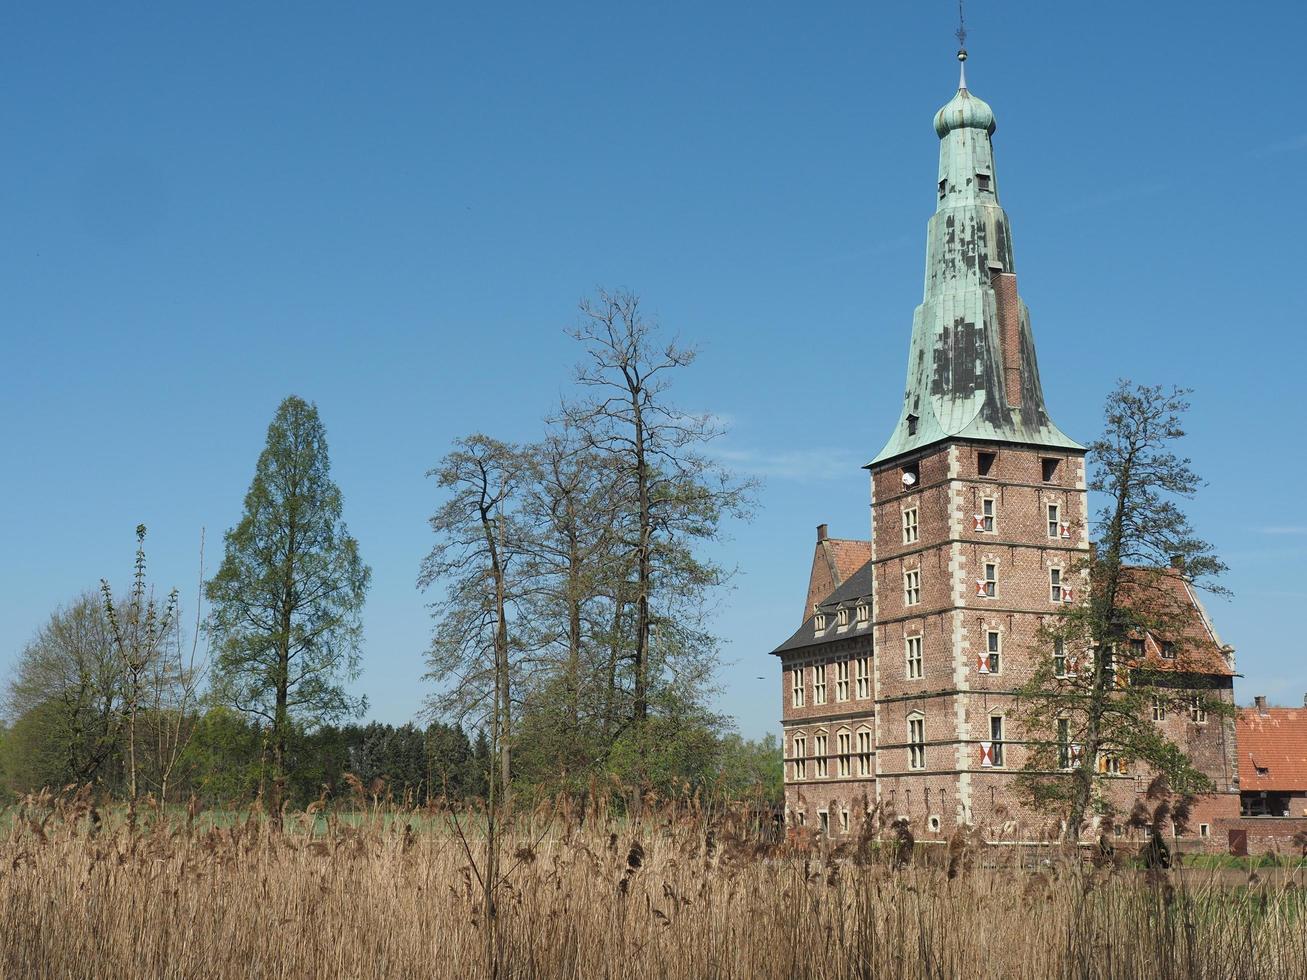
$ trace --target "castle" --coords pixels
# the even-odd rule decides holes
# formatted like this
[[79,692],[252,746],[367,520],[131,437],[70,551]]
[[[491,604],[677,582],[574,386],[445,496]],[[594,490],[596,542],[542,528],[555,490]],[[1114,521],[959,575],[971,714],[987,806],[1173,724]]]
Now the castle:
[[[812,827],[833,836],[852,834],[869,808],[908,819],[915,835],[945,838],[959,827],[976,827],[992,840],[1031,836],[1043,818],[1024,809],[1013,781],[1027,761],[1023,735],[1013,719],[1014,694],[1045,658],[1064,656],[1040,639],[1043,624],[1076,598],[1078,566],[1089,550],[1085,449],[1056,427],[1045,405],[1028,311],[1019,294],[1010,221],[1001,204],[993,152],[994,112],[967,89],[964,65],[958,91],[933,119],[940,146],[936,210],[928,225],[924,298],[914,315],[904,402],[887,444],[870,462],[871,519],[870,540],[835,539],[819,526],[801,627],[772,652],[781,659],[786,818],[789,825]],[[1216,820],[1239,816],[1234,722],[1206,715],[1196,701],[1193,710],[1164,712],[1153,720],[1211,779],[1216,791],[1198,801],[1192,834],[1211,839]],[[1205,676],[1180,679],[1233,704],[1234,661],[1181,570],[1165,576],[1186,616],[1187,628],[1210,652],[1199,667]],[[1152,776],[1108,758],[1100,766],[1117,809],[1127,813]],[[1149,636],[1147,655],[1165,658],[1161,642]]]

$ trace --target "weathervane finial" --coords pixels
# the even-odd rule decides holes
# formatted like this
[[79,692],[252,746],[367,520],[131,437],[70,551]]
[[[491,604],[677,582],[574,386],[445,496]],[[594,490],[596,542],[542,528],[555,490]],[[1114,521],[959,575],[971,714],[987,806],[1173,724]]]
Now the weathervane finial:
[[966,41],[967,34],[964,15],[964,0],[959,0],[959,29],[954,33],[959,43],[959,50],[957,56],[960,63],[960,76],[959,89],[966,89],[965,68],[965,61],[967,60]]

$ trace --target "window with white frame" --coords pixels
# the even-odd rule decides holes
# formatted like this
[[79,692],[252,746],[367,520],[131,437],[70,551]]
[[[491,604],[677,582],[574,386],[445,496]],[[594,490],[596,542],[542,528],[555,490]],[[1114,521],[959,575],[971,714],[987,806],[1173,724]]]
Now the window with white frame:
[[1060,504],[1047,504],[1047,536],[1050,538],[1058,538],[1060,534]]
[[922,649],[922,637],[918,635],[905,637],[907,679],[919,679],[923,677],[924,669]]
[[988,672],[992,674],[1000,673],[1001,661],[1001,633],[996,630],[987,630],[985,640],[985,654],[987,658]]
[[840,702],[849,700],[849,665],[848,661],[839,661],[836,666],[836,699]]
[[917,507],[911,507],[904,510],[902,515],[903,539],[904,544],[912,544],[918,542],[918,511]]
[[857,733],[858,775],[864,777],[872,775],[872,731],[865,729],[860,729]]
[[997,767],[1004,767],[1004,719],[1001,715],[990,716],[990,733],[992,766]]
[[814,632],[819,633],[825,631],[827,624],[827,618],[825,613],[819,613],[814,614]]
[[911,769],[925,769],[925,751],[924,716],[917,715],[909,718],[908,723],[909,760]]
[[814,738],[815,774],[817,778],[826,778],[828,774],[828,742],[826,733],[817,733]]
[[991,533],[995,531],[995,502],[994,498],[983,498],[981,504],[982,530],[987,533]]
[[797,732],[793,737],[793,756],[794,776],[796,780],[807,779],[807,740],[805,735]]
[[841,809],[839,813],[839,825],[841,834],[846,834],[849,832],[850,816],[848,809]]
[[1072,757],[1070,737],[1070,721],[1066,718],[1058,718],[1056,725],[1056,730],[1058,761],[1058,768],[1064,770],[1070,769],[1072,765]]
[[849,624],[849,610],[846,608],[838,608],[836,615],[836,625],[840,628],[846,628]]
[[905,605],[914,605],[920,602],[920,570],[915,569],[904,572],[904,601]]
[[863,699],[869,697],[870,689],[869,666],[868,658],[860,657],[855,660],[855,672],[856,698]]
[[837,751],[838,757],[837,764],[839,776],[843,778],[850,776],[852,741],[851,732],[843,731],[837,734]]
[[1058,637],[1053,639],[1053,672],[1055,677],[1060,679],[1067,677],[1067,660],[1065,652],[1065,644],[1063,638]]
[[1126,773],[1126,768],[1122,760],[1119,756],[1109,753],[1104,752],[1099,754],[1097,762],[1098,771],[1102,774],[1119,775]]
[[1175,646],[1173,642],[1169,641],[1162,641],[1160,645],[1160,654],[1162,659],[1171,660],[1176,660],[1176,655]]
[[992,598],[996,597],[997,575],[997,567],[996,563],[985,563],[983,567],[983,579],[981,585],[981,592],[984,597]]
[[823,835],[829,835],[830,830],[828,810],[819,810],[818,814],[820,830]]
[[796,813],[797,818],[797,822],[798,826],[802,827],[806,825],[806,811],[801,810]]
[[856,624],[863,625],[870,621],[870,605],[864,602],[857,605],[856,610]]
[[813,669],[814,685],[814,705],[822,705],[826,703],[826,665],[816,665]]
[[1160,697],[1154,697],[1152,700],[1152,720],[1155,722],[1161,722],[1165,720],[1166,716],[1166,708],[1165,701]]
[[1201,724],[1207,722],[1207,711],[1201,695],[1195,695],[1193,698],[1189,707],[1190,719],[1192,722]]
[[1050,601],[1056,603],[1062,602],[1063,598],[1062,573],[1061,568],[1051,568],[1049,571],[1049,589]]
[[791,670],[792,682],[792,703],[793,707],[803,707],[805,702],[804,672],[804,668],[800,666],[796,666]]

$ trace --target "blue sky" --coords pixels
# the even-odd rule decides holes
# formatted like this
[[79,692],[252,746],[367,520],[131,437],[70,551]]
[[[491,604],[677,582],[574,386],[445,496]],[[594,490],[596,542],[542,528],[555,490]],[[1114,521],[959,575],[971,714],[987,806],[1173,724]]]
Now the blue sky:
[[[816,523],[849,538],[867,534],[865,463],[881,446],[898,411],[912,311],[921,298],[925,222],[933,210],[937,146],[930,119],[955,88],[953,3],[851,4],[8,4],[0,21],[0,454],[0,671],[55,606],[99,581],[129,576],[135,524],[148,523],[155,580],[194,601],[201,527],[215,568],[278,400],[294,392],[319,404],[350,526],[373,570],[362,684],[377,719],[401,722],[419,710],[429,617],[414,583],[436,497],[424,474],[457,435],[480,429],[507,439],[531,439],[565,387],[577,352],[565,334],[578,300],[599,285],[631,287],[667,327],[704,350],[677,390],[679,404],[732,420],[719,450],[743,471],[766,477],[758,514],[720,552],[740,572],[715,624],[728,641],[720,704],[749,736],[776,729],[780,683],[769,650],[798,624]],[[1050,410],[1062,429],[1083,441],[1097,433],[1103,397],[1119,376],[1195,387],[1187,451],[1209,483],[1190,513],[1230,564],[1234,601],[1210,604],[1222,636],[1239,650],[1238,695],[1298,703],[1307,687],[1301,624],[1307,520],[1302,366],[1307,352],[1301,175],[1307,163],[1307,122],[1298,110],[1307,6],[1121,2],[1077,4],[972,2],[969,83],[997,112],[996,159]]]

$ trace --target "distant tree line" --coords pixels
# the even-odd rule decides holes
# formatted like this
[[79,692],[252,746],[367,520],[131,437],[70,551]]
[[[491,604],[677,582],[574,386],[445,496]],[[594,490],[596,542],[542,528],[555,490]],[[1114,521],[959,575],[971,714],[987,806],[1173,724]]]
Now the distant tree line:
[[732,572],[709,556],[727,519],[748,517],[754,487],[724,470],[705,449],[721,430],[714,416],[675,409],[666,394],[674,378],[695,360],[695,350],[661,338],[632,293],[603,291],[584,303],[574,337],[582,352],[572,393],[545,419],[539,440],[519,445],[478,433],[461,438],[431,471],[440,495],[430,524],[437,541],[420,567],[418,586],[432,597],[433,631],[425,679],[433,686],[422,725],[355,724],[367,701],[351,692],[363,663],[361,614],[371,574],[343,520],[343,496],[331,477],[325,430],[314,405],[292,395],[274,415],[238,524],[226,533],[220,566],[202,581],[193,622],[184,621],[177,589],[157,595],[147,576],[144,526],[139,526],[131,587],[117,596],[107,581],[55,611],[22,652],[6,687],[0,739],[0,778],[9,793],[88,782],[117,798],[175,802],[195,796],[208,806],[259,798],[272,814],[319,799],[366,796],[416,804],[481,797],[535,797],[634,786],[671,795],[700,791],[776,800],[781,788],[780,750],[773,741],[749,742],[732,733],[729,720],[710,711],[720,650],[709,619]]

